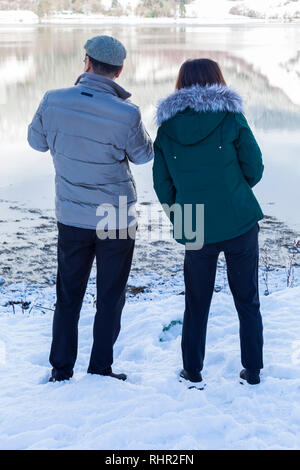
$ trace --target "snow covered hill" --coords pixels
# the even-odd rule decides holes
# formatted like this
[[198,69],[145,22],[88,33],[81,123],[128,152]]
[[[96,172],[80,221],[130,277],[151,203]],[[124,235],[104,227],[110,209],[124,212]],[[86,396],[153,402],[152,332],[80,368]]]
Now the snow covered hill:
[[201,0],[195,0],[186,5],[186,16],[190,16],[199,18],[206,17],[222,17],[224,18],[229,15],[238,15],[248,17],[254,19],[278,19],[282,20],[293,19],[300,19],[300,0],[215,0],[211,0],[208,2],[204,2]]
[[[285,20],[300,19],[300,0],[284,0],[286,1],[278,0],[246,0],[244,1],[237,1],[235,5],[229,11],[231,14],[247,16],[252,18],[261,19]],[[233,2],[229,2],[232,4]]]

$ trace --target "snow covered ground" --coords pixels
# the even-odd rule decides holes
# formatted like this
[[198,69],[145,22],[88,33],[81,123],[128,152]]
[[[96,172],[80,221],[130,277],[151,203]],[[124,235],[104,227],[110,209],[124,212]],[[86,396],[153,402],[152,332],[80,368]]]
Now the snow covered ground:
[[47,382],[49,374],[48,355],[50,345],[52,312],[55,295],[55,287],[47,287],[40,290],[23,285],[23,298],[45,308],[22,311],[17,305],[13,315],[12,307],[4,307],[4,303],[22,290],[18,284],[0,288],[0,449],[295,449],[300,447],[300,294],[298,271],[294,288],[284,288],[285,276],[284,271],[271,272],[271,294],[261,298],[265,332],[265,366],[260,386],[245,386],[238,383],[240,365],[237,315],[227,288],[214,295],[209,324],[207,353],[204,374],[207,385],[204,391],[188,390],[176,379],[181,366],[180,347],[180,326],[184,305],[182,273],[176,273],[168,280],[153,276],[139,278],[139,285],[146,286],[145,292],[129,298],[123,315],[122,330],[115,348],[115,370],[128,372],[128,381],[124,383],[108,378],[85,375],[90,351],[94,310],[94,280],[90,282],[81,315],[79,353],[74,378],[69,382],[51,384]]

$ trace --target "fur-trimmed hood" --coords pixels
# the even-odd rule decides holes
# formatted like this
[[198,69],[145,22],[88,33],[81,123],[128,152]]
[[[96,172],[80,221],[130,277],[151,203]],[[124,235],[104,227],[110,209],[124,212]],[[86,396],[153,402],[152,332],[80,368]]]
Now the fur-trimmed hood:
[[214,84],[205,86],[195,85],[177,90],[173,93],[164,99],[160,100],[157,108],[156,119],[158,126],[173,117],[179,112],[183,111],[187,108],[190,108],[197,112],[232,112],[243,113],[243,108],[242,99],[234,89],[220,84]]

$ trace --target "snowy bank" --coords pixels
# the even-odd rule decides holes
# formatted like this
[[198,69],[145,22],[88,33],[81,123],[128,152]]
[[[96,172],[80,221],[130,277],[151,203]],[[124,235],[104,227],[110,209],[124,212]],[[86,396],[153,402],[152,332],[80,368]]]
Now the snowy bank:
[[[237,317],[231,296],[221,291],[214,294],[208,330],[206,364],[203,372],[207,385],[204,391],[188,390],[176,379],[181,366],[180,347],[180,323],[184,306],[184,296],[180,294],[180,281],[174,290],[162,285],[154,291],[130,299],[124,310],[121,333],[115,348],[115,370],[128,372],[128,381],[124,383],[109,378],[85,375],[91,346],[94,307],[90,287],[84,303],[80,322],[79,351],[74,378],[69,382],[51,384],[47,382],[49,374],[48,356],[51,338],[52,312],[48,310],[16,311],[3,307],[4,291],[1,291],[0,324],[1,337],[0,348],[1,408],[0,449],[282,449],[297,449],[300,445],[300,306],[299,301],[300,287],[282,289],[262,298],[265,341],[265,365],[260,386],[243,386],[238,383],[240,360]],[[55,292],[54,287],[47,287],[40,292],[41,303],[54,306]]]
[[18,23],[25,24],[35,24],[39,22],[39,18],[38,17],[34,12],[27,10],[0,10],[0,25],[3,24],[14,24]]
[[[94,14],[59,14],[55,15],[50,15],[41,19],[41,23],[50,24],[98,24],[103,25],[107,24],[134,25],[152,26],[177,25],[194,25],[217,24],[244,24],[253,23],[253,19],[244,16],[228,15],[225,17],[191,17],[187,18],[173,17],[163,17],[151,18],[132,15],[124,16],[118,16]],[[265,22],[262,20],[257,20],[258,23]]]

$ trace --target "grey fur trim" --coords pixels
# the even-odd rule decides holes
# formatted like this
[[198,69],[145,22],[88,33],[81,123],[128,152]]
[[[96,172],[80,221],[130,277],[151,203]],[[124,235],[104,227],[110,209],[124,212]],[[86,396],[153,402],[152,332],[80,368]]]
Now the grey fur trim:
[[242,99],[234,89],[217,83],[212,85],[204,85],[206,86],[195,85],[177,90],[166,98],[159,101],[156,114],[156,120],[159,127],[164,121],[165,121],[171,118],[188,107],[198,112],[205,112],[209,111],[218,112],[223,111],[243,113],[243,106]]

